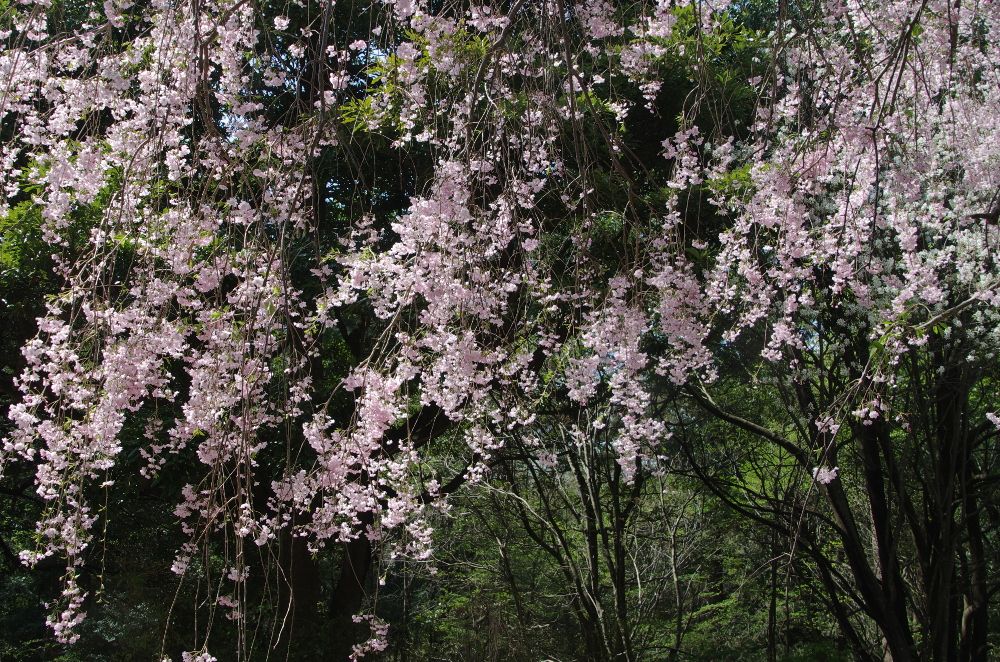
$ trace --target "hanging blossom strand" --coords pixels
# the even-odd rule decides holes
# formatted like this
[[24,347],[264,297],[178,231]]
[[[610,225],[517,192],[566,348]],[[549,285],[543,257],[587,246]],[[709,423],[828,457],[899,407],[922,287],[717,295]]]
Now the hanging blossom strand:
[[[249,572],[242,545],[269,546],[284,532],[306,537],[313,548],[365,538],[384,544],[387,555],[426,559],[432,548],[431,512],[445,506],[446,476],[427,477],[428,449],[435,435],[448,434],[462,445],[460,480],[487,479],[491,460],[512,438],[534,448],[541,403],[558,391],[588,414],[568,430],[573,439],[613,427],[613,450],[627,480],[654,463],[671,431],[654,413],[653,383],[706,384],[716,378],[715,337],[728,344],[762,328],[767,338],[758,358],[802,372],[803,331],[831,304],[883,346],[861,402],[816,414],[815,428],[833,437],[845,417],[862,424],[884,414],[879,394],[892,361],[923,339],[927,324],[949,323],[960,305],[976,322],[961,330],[982,353],[1000,347],[996,223],[989,223],[1000,189],[1000,93],[995,46],[1000,10],[994,3],[831,2],[808,34],[791,31],[773,66],[751,83],[760,104],[742,140],[701,130],[698,107],[686,108],[679,130],[662,143],[662,188],[672,194],[642,222],[628,209],[602,206],[574,149],[575,129],[599,116],[609,161],[625,158],[615,136],[638,104],[654,109],[664,62],[684,62],[683,20],[704,34],[722,29],[728,4],[651,2],[628,8],[597,0],[449,6],[433,12],[425,1],[396,0],[374,8],[371,34],[338,42],[330,3],[290,3],[279,16],[237,1],[133,4],[110,0],[76,24],[50,14],[44,3],[15,6],[0,64],[4,86],[0,114],[15,136],[0,148],[5,212],[18,205],[37,206],[64,285],[25,350],[28,367],[18,381],[24,399],[9,411],[15,430],[3,443],[0,467],[31,462],[45,507],[27,563],[54,555],[66,560],[63,596],[49,620],[60,641],[75,642],[87,599],[79,581],[97,520],[89,500],[94,488],[110,489],[125,445],[138,445],[144,477],[168,470],[188,450],[196,456],[203,478],[183,488],[175,512],[188,539],[172,566],[182,576],[214,537],[230,536],[236,546],[225,573],[237,596]],[[316,202],[327,191],[315,168],[322,154],[338,154],[353,131],[392,136],[392,150],[432,155],[430,181],[389,221],[358,212],[333,252],[293,253],[291,245],[318,232]],[[336,388],[354,403],[349,420],[336,420],[310,375],[326,336],[357,306],[371,311],[381,335]],[[691,237],[684,193],[704,185],[725,227],[713,235]],[[261,488],[261,458],[286,444],[291,429],[309,450],[309,461],[287,465]],[[596,239],[614,221],[641,237],[611,266],[600,257]],[[252,87],[273,96],[309,90],[277,121]],[[290,274],[303,258],[319,284],[308,297]],[[384,648],[385,626],[361,615],[374,634],[354,655]],[[838,477],[818,456],[801,467],[822,485]],[[125,438],[130,421],[147,420],[144,439]],[[690,255],[709,248],[715,257],[706,265]],[[238,599],[219,603],[242,619]],[[212,659],[201,647],[184,659]]]

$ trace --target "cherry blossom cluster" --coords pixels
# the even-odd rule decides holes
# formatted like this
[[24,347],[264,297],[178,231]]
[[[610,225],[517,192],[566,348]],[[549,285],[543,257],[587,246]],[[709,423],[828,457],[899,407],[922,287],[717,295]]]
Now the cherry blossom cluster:
[[[314,549],[367,536],[393,554],[426,559],[433,541],[428,512],[446,505],[440,457],[430,458],[436,435],[446,435],[463,449],[450,471],[469,483],[488,477],[491,460],[514,438],[539,451],[539,464],[557,470],[544,419],[554,398],[583,413],[567,426],[569,440],[606,433],[627,479],[659,456],[671,431],[655,411],[654,383],[680,388],[715,379],[716,350],[755,332],[766,336],[759,357],[802,379],[821,343],[826,361],[859,361],[852,348],[827,340],[830,323],[860,332],[876,346],[851,401],[816,413],[815,430],[833,439],[842,422],[887,416],[892,361],[933,334],[962,334],[972,363],[1000,346],[997,248],[1000,237],[1000,105],[996,47],[1000,7],[986,3],[827,1],[817,19],[780,18],[761,44],[775,44],[748,87],[758,101],[750,126],[706,131],[699,93],[686,103],[676,132],[663,142],[659,170],[666,201],[647,213],[594,194],[594,168],[630,178],[622,134],[638,104],[655,113],[667,65],[685,67],[693,90],[705,84],[705,43],[739,8],[720,1],[620,3],[599,0],[445,4],[392,0],[361,9],[372,28],[362,39],[335,29],[333,2],[288,2],[279,15],[240,0],[135,3],[107,0],[70,19],[39,2],[14,6],[0,61],[0,117],[15,137],[0,146],[3,212],[18,204],[39,207],[64,286],[24,351],[29,366],[18,382],[25,397],[9,412],[16,430],[2,445],[0,468],[15,461],[33,462],[45,510],[28,562],[56,554],[68,561],[64,595],[50,622],[59,639],[71,643],[87,597],[75,579],[94,539],[90,498],[120,481],[122,449],[137,448],[147,478],[195,457],[203,477],[184,488],[175,512],[189,538],[172,567],[183,576],[200,550],[220,537],[234,542],[226,574],[236,596],[249,571],[242,545],[269,546],[283,533],[307,537]],[[297,250],[320,232],[315,165],[322,156],[350,159],[350,140],[359,133],[390,137],[394,152],[428,155],[433,173],[397,216],[375,219],[364,209],[351,218],[335,252]],[[310,371],[346,310],[361,308],[379,321],[365,358],[346,368],[336,393],[353,401],[353,415],[336,421]],[[694,190],[706,191],[721,231],[702,232],[688,203]],[[259,457],[289,447],[279,480],[264,479]],[[320,295],[306,295],[291,266],[306,260]],[[385,647],[384,623],[365,616],[375,636],[356,655]],[[818,456],[814,480],[827,484],[838,475]],[[241,614],[239,601],[220,594],[219,604]],[[609,240],[620,253],[610,262],[599,253]],[[201,647],[184,659],[214,659]],[[441,420],[421,428],[420,412]],[[272,103],[291,98],[276,119]],[[96,223],[83,212],[100,207]]]

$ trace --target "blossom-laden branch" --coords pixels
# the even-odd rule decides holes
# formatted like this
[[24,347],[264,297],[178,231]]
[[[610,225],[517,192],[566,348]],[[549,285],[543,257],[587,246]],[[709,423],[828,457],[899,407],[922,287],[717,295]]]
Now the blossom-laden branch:
[[[202,469],[201,481],[185,488],[176,512],[190,538],[173,565],[183,575],[199,547],[221,534],[236,542],[228,576],[237,584],[246,580],[243,544],[269,545],[290,528],[317,549],[329,541],[382,540],[392,554],[425,558],[431,549],[430,512],[446,506],[446,490],[425,479],[442,439],[460,447],[467,483],[487,477],[490,460],[515,437],[531,448],[553,398],[603,414],[570,429],[570,439],[612,426],[613,448],[626,479],[663,450],[670,426],[653,414],[655,382],[678,387],[716,377],[717,354],[748,335],[764,333],[760,361],[789,365],[793,380],[855,360],[847,343],[824,345],[824,365],[802,363],[837,324],[883,348],[865,370],[864,400],[814,413],[828,427],[847,410],[869,420],[883,415],[877,390],[894,386],[890,366],[933,333],[965,336],[970,358],[998,349],[997,225],[980,219],[1000,185],[1000,105],[995,40],[1000,14],[993,3],[832,2],[806,27],[783,16],[777,48],[756,34],[765,62],[746,92],[758,102],[749,128],[713,121],[705,92],[711,35],[724,35],[741,11],[722,2],[431,3],[395,0],[368,8],[370,31],[359,36],[337,26],[333,3],[292,2],[277,16],[255,3],[215,0],[188,3],[111,1],[84,5],[79,16],[51,11],[47,2],[17,4],[5,16],[6,45],[0,56],[4,212],[17,205],[38,206],[64,285],[25,351],[27,365],[0,467],[19,459],[37,465],[37,491],[47,505],[29,563],[54,554],[67,559],[64,600],[51,623],[62,641],[73,642],[86,598],[76,579],[93,539],[92,490],[119,468],[124,447],[138,448],[148,477],[193,451]],[[351,142],[388,136],[391,150],[432,164],[398,213],[375,213],[383,192],[353,208],[336,197],[364,177],[330,183],[321,166],[332,158],[358,163]],[[656,111],[665,64],[689,63],[693,93],[648,180],[665,194],[651,203],[628,171],[641,165],[619,138],[636,113]],[[358,364],[338,366],[332,387],[319,378],[330,340],[352,334],[342,323],[359,309],[372,320]],[[604,164],[629,175],[621,198],[594,193]],[[707,191],[719,231],[704,230],[688,203],[694,190]],[[148,424],[141,440],[124,433],[137,420]],[[275,456],[278,478],[257,488]],[[821,468],[815,480],[832,481],[838,469]]]

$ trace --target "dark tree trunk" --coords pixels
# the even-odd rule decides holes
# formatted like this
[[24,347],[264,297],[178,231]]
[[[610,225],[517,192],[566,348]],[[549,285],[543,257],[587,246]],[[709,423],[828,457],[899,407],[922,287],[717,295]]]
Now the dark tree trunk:
[[327,659],[333,662],[345,662],[349,657],[353,647],[359,640],[359,628],[353,621],[353,617],[360,611],[365,595],[365,588],[372,560],[372,547],[367,537],[363,533],[360,537],[345,544],[340,570],[340,575],[330,600],[330,618],[331,642],[330,655]]

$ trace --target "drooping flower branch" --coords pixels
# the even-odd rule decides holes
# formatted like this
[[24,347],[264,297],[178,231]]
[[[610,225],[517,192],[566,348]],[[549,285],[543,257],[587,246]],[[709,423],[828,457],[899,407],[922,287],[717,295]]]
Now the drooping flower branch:
[[[190,538],[173,567],[184,575],[197,551],[220,535],[234,542],[228,573],[235,585],[246,580],[243,544],[271,545],[283,532],[307,537],[312,547],[366,537],[397,553],[424,558],[431,548],[430,508],[443,507],[450,476],[427,473],[436,439],[444,435],[460,443],[458,480],[480,480],[510,438],[529,440],[544,427],[544,401],[561,396],[585,413],[570,429],[571,438],[613,427],[614,451],[627,479],[655,463],[671,430],[655,412],[653,384],[662,379],[677,388],[713,381],[718,349],[757,332],[765,336],[758,359],[784,366],[800,381],[832,364],[848,366],[854,389],[813,413],[819,449],[801,463],[824,486],[838,474],[829,453],[841,423],[886,417],[894,363],[933,334],[962,334],[970,362],[998,348],[997,218],[1000,164],[996,38],[1000,13],[992,3],[830,2],[778,19],[769,35],[746,29],[760,63],[742,92],[756,101],[749,126],[717,120],[708,94],[713,56],[721,57],[741,11],[722,2],[619,4],[602,0],[435,4],[405,0],[352,8],[369,29],[343,29],[339,4],[297,2],[279,10],[234,0],[187,3],[111,1],[60,14],[41,2],[10,8],[0,61],[4,206],[37,205],[65,287],[24,352],[28,363],[0,467],[17,459],[36,464],[38,492],[47,503],[29,563],[54,554],[67,559],[64,600],[51,621],[60,640],[73,642],[86,597],[77,580],[95,524],[88,494],[117,475],[123,447],[138,448],[145,477],[167,470],[190,450],[201,465],[201,478],[184,489],[175,513]],[[348,209],[323,178],[327,159],[352,162],[361,136],[388,140],[391,152],[431,164],[400,213],[375,216],[375,198]],[[316,382],[331,337],[347,337],[346,319],[358,308],[371,315],[375,331],[332,389]],[[669,129],[649,173],[625,139],[639,113]],[[678,119],[656,117],[667,65],[685,69],[689,93]],[[878,349],[863,356],[848,342],[829,342],[831,327],[868,337]],[[599,190],[601,172],[623,182],[613,195]],[[334,396],[351,402],[350,414],[339,419],[329,405]],[[125,432],[140,419],[148,424],[141,440]],[[695,190],[707,199],[704,210],[691,208]]]

